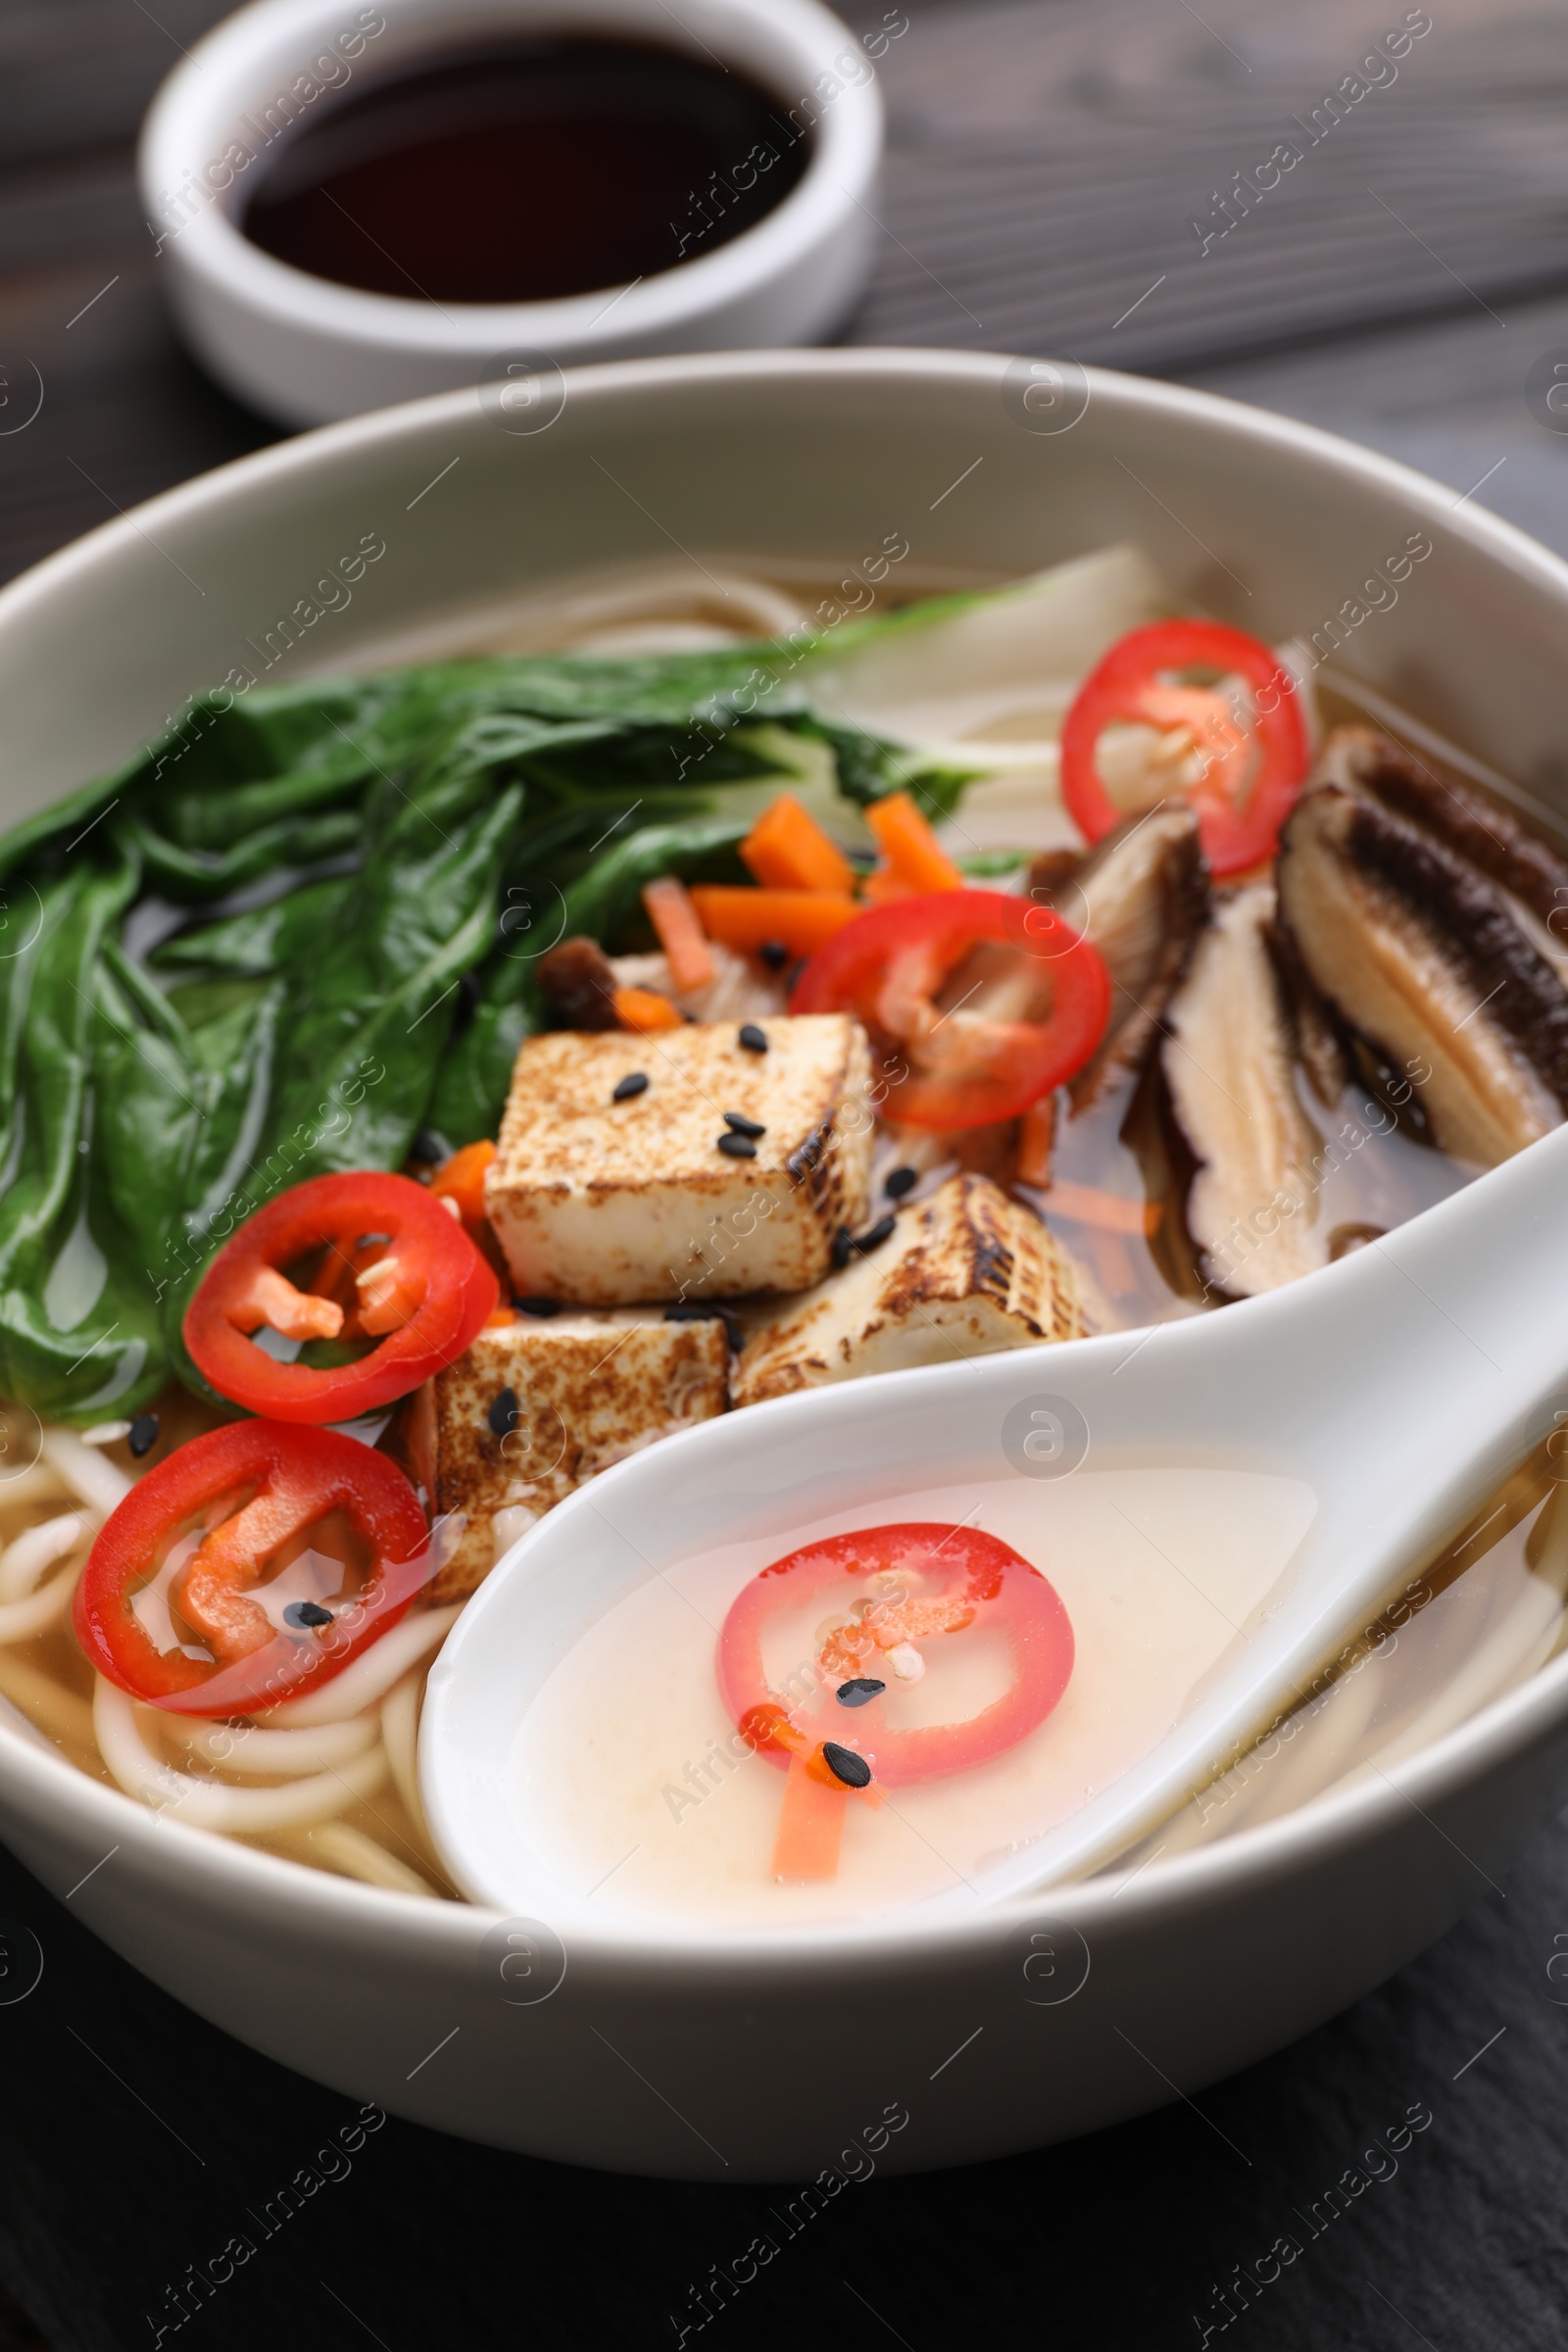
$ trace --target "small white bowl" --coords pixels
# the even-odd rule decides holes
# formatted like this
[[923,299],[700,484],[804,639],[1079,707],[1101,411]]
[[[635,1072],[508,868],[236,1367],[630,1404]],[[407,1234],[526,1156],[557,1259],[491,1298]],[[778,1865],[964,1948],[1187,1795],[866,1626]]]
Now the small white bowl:
[[[894,33],[857,35],[814,0],[685,0],[677,13],[653,0],[390,0],[357,10],[338,0],[257,0],[209,33],[162,86],[145,121],[138,165],[143,203],[184,334],[209,370],[242,399],[291,424],[318,423],[474,382],[488,382],[519,430],[539,430],[558,414],[557,384],[562,367],[621,356],[818,341],[845,319],[869,270],[883,121],[873,63]],[[731,64],[778,100],[781,119],[810,143],[803,177],[775,209],[726,245],[625,287],[538,303],[447,304],[368,292],[312,275],[270,256],[241,232],[237,216],[288,127],[336,97],[475,44],[561,30],[646,41]]]
[[[854,350],[635,360],[574,373],[556,429],[528,439],[499,432],[470,389],[272,446],[114,520],[0,591],[0,823],[10,824],[125,760],[189,691],[368,667],[394,647],[492,643],[477,618],[592,566],[667,559],[671,539],[717,572],[737,559],[845,583],[841,614],[863,600],[865,560],[899,533],[926,577],[1012,577],[1121,538],[1140,541],[1178,594],[1272,640],[1338,621],[1341,664],[1567,812],[1561,686],[1568,566],[1475,504],[1380,457],[1296,423],[1180,387],[972,353]],[[1378,1778],[1198,1851],[954,1922],[883,1921],[858,1935],[646,1931],[609,1917],[561,1938],[549,1922],[378,1891],[156,1815],[0,1719],[0,1838],[131,1964],[218,2025],[283,2063],[427,2126],[542,2156],[646,2174],[798,2181],[828,2166],[907,2171],[994,2156],[1109,2125],[1245,2066],[1346,2007],[1441,1935],[1568,1799],[1568,1655]],[[1356,602],[1360,583],[1415,532],[1433,547],[1392,605]]]

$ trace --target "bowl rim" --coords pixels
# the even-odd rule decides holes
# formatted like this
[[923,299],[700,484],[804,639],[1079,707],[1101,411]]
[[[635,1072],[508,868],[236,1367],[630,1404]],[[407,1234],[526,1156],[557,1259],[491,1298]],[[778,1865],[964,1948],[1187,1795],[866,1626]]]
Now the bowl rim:
[[[775,1931],[666,1928],[641,1920],[572,1931],[572,1972],[606,1984],[634,1974],[645,1987],[709,1996],[721,1985],[753,1992],[772,1979],[888,1982],[944,1973],[1041,1917],[1124,1939],[1173,1918],[1267,1889],[1384,1835],[1411,1807],[1425,1814],[1561,1730],[1568,1719],[1568,1651],[1373,1782],[1326,1791],[1281,1816],[1182,1855],[1018,1897],[956,1919],[875,1922]],[[297,1930],[364,1951],[370,1934],[436,1961],[467,1961],[505,1914],[467,1901],[432,1901],[371,1886],[159,1815],[47,1748],[0,1716],[0,1772],[38,1829],[84,1843],[87,1831],[125,1854],[143,1878],[208,1909],[237,1911],[269,1935]],[[0,632],[134,544],[222,512],[237,493],[310,478],[349,458],[390,452],[477,417],[473,388],[415,400],[300,433],[194,477],[103,523],[0,587]],[[1183,417],[1273,451],[1308,452],[1347,478],[1394,494],[1568,607],[1568,564],[1515,526],[1472,505],[1455,509],[1451,490],[1411,468],[1326,431],[1206,392],[1090,368],[1089,388],[1126,416]],[[586,402],[774,381],[951,382],[1001,388],[1015,359],[987,353],[869,347],[846,350],[757,350],[606,361],[567,371],[574,398]]]
[[[6,625],[31,602],[95,566],[106,556],[145,541],[150,521],[176,527],[224,503],[235,490],[332,469],[344,457],[406,441],[424,428],[460,427],[483,416],[477,386],[468,386],[411,399],[298,431],[189,478],[100,523],[0,585],[0,626]],[[1226,431],[1265,451],[1304,451],[1368,488],[1397,494],[1422,515],[1470,542],[1536,588],[1550,589],[1568,605],[1568,563],[1517,526],[1485,509],[1456,502],[1449,487],[1417,469],[1328,430],[1222,395],[1100,367],[1081,368],[1090,399],[1113,400],[1125,413],[1181,417]],[[573,402],[582,404],[634,392],[657,397],[680,388],[828,376],[896,385],[912,380],[985,383],[1002,393],[1010,368],[1039,367],[1041,356],[893,346],[766,348],[620,357],[576,364],[563,371]]]
[[[868,1923],[837,1922],[784,1931],[680,1928],[640,1921],[572,1924],[567,1950],[569,1974],[609,1984],[628,1976],[676,1993],[708,1993],[722,1984],[753,1991],[773,1980],[882,1983],[940,1975],[1043,1920],[1076,1930],[1094,1951],[1096,1934],[1122,1944],[1178,1917],[1219,1908],[1244,1893],[1255,1896],[1374,1841],[1405,1812],[1429,1814],[1568,1718],[1567,1652],[1372,1784],[1328,1791],[1281,1816],[1153,1867],[1147,1863],[993,1904],[964,1917],[914,1923],[896,1913]],[[68,1795],[81,1829],[93,1821],[115,1854],[129,1851],[141,1874],[212,1911],[238,1910],[270,1936],[292,1927],[357,1946],[369,1930],[383,1948],[388,1932],[434,1960],[466,1960],[510,1914],[478,1903],[414,1896],[324,1872],[154,1813],[121,1790],[91,1777],[0,1719],[0,1770],[32,1783],[38,1796]],[[1431,1827],[1489,1886],[1496,1884],[1435,1821]]]
[[[283,263],[245,236],[220,193],[166,238],[172,255],[194,281],[276,326],[307,330],[327,343],[413,355],[479,355],[511,349],[584,351],[677,333],[787,277],[867,205],[882,154],[883,107],[873,72],[863,83],[848,83],[818,112],[801,179],[777,205],[724,245],[620,289],[609,287],[543,302],[441,304],[349,286]],[[281,43],[329,39],[342,12],[321,0],[255,0],[213,27],[172,72],[153,98],[137,145],[137,180],[150,225],[159,219],[164,193],[224,157],[237,110],[266,103],[251,86]],[[704,14],[778,44],[793,43],[808,99],[812,81],[849,49],[863,55],[858,36],[817,0],[701,0]],[[502,35],[505,0],[466,0],[455,10],[436,0],[387,0],[387,30],[428,26],[432,47],[457,45],[465,28],[453,17],[493,20]],[[528,15],[559,13],[589,21],[624,22],[637,0],[522,0]],[[650,13],[647,37],[658,39],[658,19]]]

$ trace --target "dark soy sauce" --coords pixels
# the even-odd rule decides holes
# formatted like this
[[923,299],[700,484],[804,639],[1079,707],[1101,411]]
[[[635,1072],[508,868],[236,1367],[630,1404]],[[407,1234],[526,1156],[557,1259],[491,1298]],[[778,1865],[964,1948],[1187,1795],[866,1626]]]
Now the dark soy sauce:
[[568,37],[530,40],[434,63],[346,99],[289,135],[242,218],[244,232],[267,252],[314,275],[374,292],[459,304],[546,300],[622,286],[716,249],[769,213],[802,176],[808,145],[781,106],[737,72],[656,45]]

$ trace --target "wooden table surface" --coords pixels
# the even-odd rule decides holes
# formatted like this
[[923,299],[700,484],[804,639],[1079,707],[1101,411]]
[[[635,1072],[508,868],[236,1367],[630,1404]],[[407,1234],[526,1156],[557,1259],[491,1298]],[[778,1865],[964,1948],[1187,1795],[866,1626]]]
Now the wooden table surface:
[[[1431,11],[1275,0],[854,0],[856,29],[895,27],[879,69],[892,131],[876,276],[848,339],[1054,353],[1190,380],[1332,427],[1417,465],[1568,553],[1568,442],[1536,420],[1523,389],[1532,363],[1568,345],[1568,31],[1561,8],[1518,0],[1432,0]],[[1222,2086],[1084,2144],[962,2173],[859,2188],[715,2327],[754,2346],[791,2346],[815,2333],[932,2352],[968,2338],[1136,2349],[1200,2343],[1213,2286],[1259,2255],[1411,2100],[1436,2119],[1401,2166],[1234,2326],[1258,2352],[1558,2349],[1568,2338],[1568,2036],[1549,1971],[1568,1939],[1568,1833],[1558,1824],[1431,1954],[1307,2041]],[[172,338],[131,168],[137,120],[163,74],[221,10],[195,0],[0,0],[0,578],[165,486],[272,439],[276,430],[209,385]],[[0,1853],[0,1914],[30,1924],[48,1955],[38,1993],[0,2014],[0,2352],[115,2352],[155,2342],[166,2289],[336,2126],[343,2101],[227,2042],[123,1968]],[[224,2348],[508,2343],[594,2348],[670,2342],[688,2285],[748,2241],[767,2195],[578,2176],[394,2125],[295,2244],[187,2325]],[[1394,74],[1361,64],[1385,31],[1424,22]],[[7,430],[37,369],[44,393],[34,421]],[[1264,190],[1256,172],[1285,143],[1298,159]],[[1358,74],[1360,94],[1334,111],[1323,102]]]

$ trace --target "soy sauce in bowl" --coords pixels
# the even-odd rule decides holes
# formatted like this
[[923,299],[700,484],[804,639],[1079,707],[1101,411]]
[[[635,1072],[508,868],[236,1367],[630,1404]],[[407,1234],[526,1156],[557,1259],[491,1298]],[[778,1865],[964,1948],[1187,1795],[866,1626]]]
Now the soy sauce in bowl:
[[627,285],[715,250],[766,216],[801,179],[808,147],[781,105],[732,68],[652,44],[563,35],[450,55],[350,97],[291,132],[241,217],[244,234],[270,254],[309,273],[367,291],[450,304],[541,302]]

